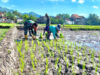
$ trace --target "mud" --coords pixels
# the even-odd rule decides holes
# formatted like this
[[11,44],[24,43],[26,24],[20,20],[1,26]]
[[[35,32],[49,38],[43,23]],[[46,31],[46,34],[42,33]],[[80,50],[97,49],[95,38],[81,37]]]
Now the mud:
[[100,31],[75,31],[65,30],[67,31],[62,31],[64,34],[65,39],[73,42],[74,44],[76,41],[77,45],[86,46],[92,49],[93,50],[100,51]]
[[[52,47],[51,52],[54,52],[54,58],[51,58],[49,54],[48,53],[47,48],[44,48],[44,51],[41,52],[44,54],[44,59],[41,58],[41,54],[39,52],[40,47],[38,47],[35,53],[35,55],[37,59],[38,63],[37,64],[36,69],[34,72],[32,69],[32,65],[30,59],[30,54],[29,49],[25,56],[25,64],[26,62],[25,68],[23,74],[26,75],[37,75],[35,74],[45,75],[44,70],[45,72],[45,68],[46,62],[45,64],[46,58],[47,56],[49,60],[49,68],[48,75],[57,75],[58,71],[58,68],[54,68],[55,65],[54,64],[58,56],[59,58],[60,56],[59,63],[57,66],[57,67],[61,66],[62,70],[61,68],[61,75],[72,75],[72,69],[71,71],[72,63],[72,56],[70,54],[70,50],[68,50],[68,54],[64,53],[64,50],[61,51],[61,54],[57,53]],[[16,46],[16,41],[18,42],[19,40],[19,43],[22,39],[24,43],[25,42],[24,40],[24,36],[23,32],[24,33],[23,29],[18,30],[15,26],[14,28],[10,29],[11,30],[7,33],[5,38],[1,41],[0,46],[0,75],[14,75],[17,71],[20,75],[19,65],[20,67],[19,62],[19,56]],[[100,31],[71,31],[67,30],[69,31],[62,31],[64,34],[66,40],[73,41],[79,43],[89,43],[95,45],[93,48],[95,49],[96,48],[100,49]],[[84,56],[84,54],[82,54],[82,50],[83,50],[85,50],[80,48],[81,50],[79,53],[79,56],[77,56],[77,52],[78,51],[74,50],[74,54],[73,55],[75,58],[74,62],[75,66],[74,65],[75,71],[75,73],[78,75],[82,75],[83,71],[82,69],[83,65],[83,61],[85,61],[87,57],[85,57],[85,55],[89,55],[87,56],[90,58],[91,58],[91,53],[88,52],[89,48],[87,48],[87,50]],[[86,68],[85,66],[86,72],[90,75],[94,75],[96,73],[95,70],[95,69],[92,64],[94,63],[90,60],[89,59],[87,63],[86,64]],[[63,52],[64,54],[67,58],[68,58],[70,63],[69,64],[69,68],[66,68],[66,63],[63,58]],[[94,64],[99,64],[100,62],[99,58],[98,60],[99,55],[96,53],[95,52]],[[29,47],[32,47],[32,39],[29,35],[28,44],[29,42]],[[77,60],[77,59],[80,55],[81,56],[83,57],[80,63],[78,65]],[[100,67],[98,67],[98,71],[97,74],[99,75],[100,73]],[[25,51],[24,44],[23,42],[23,46],[22,51],[23,52]],[[40,31],[37,33],[40,34],[42,32],[40,28]],[[99,44],[97,44],[93,42],[97,42]],[[88,46],[88,47],[92,48],[92,46]],[[84,45],[86,46],[88,45]],[[39,38],[39,35],[38,36]]]

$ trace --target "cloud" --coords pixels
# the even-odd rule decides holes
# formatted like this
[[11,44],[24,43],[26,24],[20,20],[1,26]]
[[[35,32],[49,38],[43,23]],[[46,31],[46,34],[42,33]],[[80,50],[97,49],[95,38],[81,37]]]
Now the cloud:
[[76,0],[72,0],[72,2],[76,2]]
[[86,0],[79,0],[78,3],[83,4],[85,1]]
[[63,0],[47,0],[49,1],[56,2],[61,1],[65,1]]
[[93,8],[98,9],[99,7],[95,5],[94,4]]
[[4,3],[8,3],[10,1],[8,0],[0,0]]
[[82,4],[86,1],[84,0],[72,0],[72,2],[79,2],[77,3]]

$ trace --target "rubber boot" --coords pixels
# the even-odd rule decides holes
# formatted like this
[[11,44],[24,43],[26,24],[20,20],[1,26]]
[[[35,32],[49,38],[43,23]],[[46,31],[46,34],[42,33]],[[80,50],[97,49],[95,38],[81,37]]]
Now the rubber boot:
[[25,40],[27,40],[28,39],[26,34],[25,36]]

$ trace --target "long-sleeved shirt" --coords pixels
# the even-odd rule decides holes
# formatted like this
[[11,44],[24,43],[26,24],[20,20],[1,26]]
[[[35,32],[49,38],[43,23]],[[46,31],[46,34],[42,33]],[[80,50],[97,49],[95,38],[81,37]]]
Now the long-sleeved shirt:
[[56,37],[57,31],[55,26],[49,26],[49,30],[52,34],[53,33],[54,40]]

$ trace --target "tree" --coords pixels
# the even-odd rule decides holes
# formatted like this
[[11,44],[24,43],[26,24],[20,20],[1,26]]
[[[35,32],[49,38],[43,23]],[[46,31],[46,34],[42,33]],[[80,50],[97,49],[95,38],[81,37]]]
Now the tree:
[[25,14],[24,13],[23,18],[24,20],[28,20],[29,19],[29,15]]
[[20,14],[17,10],[16,10],[12,12],[13,14],[20,18],[22,18],[21,12]]
[[66,18],[70,18],[70,15],[68,14],[59,14],[56,16],[60,17],[60,18],[65,20]]
[[9,12],[5,14],[7,15],[6,16],[8,19],[15,20],[16,16],[15,18],[15,15],[10,12]]
[[95,14],[90,14],[87,20],[87,24],[92,25],[99,25],[100,23],[100,21],[99,16],[98,16]]
[[30,19],[34,21],[36,21],[38,19],[34,16],[30,15],[29,18]]

